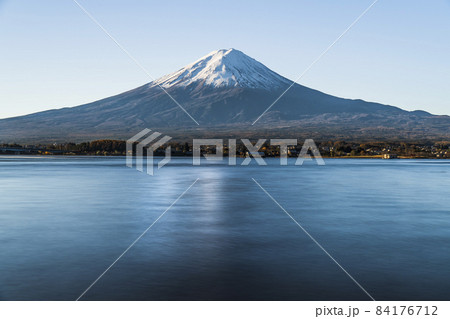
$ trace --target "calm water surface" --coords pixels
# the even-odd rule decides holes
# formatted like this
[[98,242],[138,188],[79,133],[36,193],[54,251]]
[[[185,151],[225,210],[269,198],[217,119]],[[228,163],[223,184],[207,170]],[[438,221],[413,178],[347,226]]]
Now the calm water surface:
[[450,160],[433,160],[328,159],[325,166],[308,165],[279,167],[277,159],[267,159],[268,166],[230,167],[220,163],[192,167],[190,158],[176,158],[152,177],[126,167],[124,158],[85,157],[0,157],[0,300],[74,300],[151,224],[162,214],[183,191],[198,178],[198,182],[106,273],[81,300],[369,300],[368,296],[252,181],[254,177],[376,300],[450,300]]

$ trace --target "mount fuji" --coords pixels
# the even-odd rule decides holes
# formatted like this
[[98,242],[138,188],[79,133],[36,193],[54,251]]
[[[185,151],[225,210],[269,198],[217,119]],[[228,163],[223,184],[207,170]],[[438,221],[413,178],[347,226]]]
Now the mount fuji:
[[[423,111],[409,112],[393,106],[335,97],[295,83],[255,125],[251,125],[293,82],[271,70],[256,60],[235,49],[214,51],[177,71],[132,90],[84,105],[41,112],[23,116],[0,120],[0,142],[55,142],[82,141],[107,138],[126,139],[144,128],[157,129],[172,136],[181,138],[191,136],[225,137],[235,135],[260,136],[262,132],[274,137],[301,136],[328,139],[371,139],[386,138],[407,139],[450,138],[450,117],[433,115]],[[186,113],[183,108],[197,121],[199,126]]]
[[165,88],[180,87],[187,87],[198,84],[214,88],[235,87],[270,90],[282,89],[286,89],[292,82],[269,69],[259,62],[240,51],[233,49],[221,50],[214,51],[174,73],[165,76],[156,81],[152,82],[150,86],[161,86]]

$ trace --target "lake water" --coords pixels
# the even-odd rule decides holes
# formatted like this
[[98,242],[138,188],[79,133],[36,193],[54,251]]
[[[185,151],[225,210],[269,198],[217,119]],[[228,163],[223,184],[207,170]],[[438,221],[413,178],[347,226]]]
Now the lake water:
[[326,159],[326,167],[313,164],[279,167],[277,159],[266,159],[268,166],[228,166],[224,163],[209,163],[193,168],[191,159],[175,158],[152,177],[127,167],[124,158],[92,157],[5,157],[0,158],[0,300],[76,300],[102,272],[198,178],[192,187],[80,300],[370,300],[368,296],[336,265],[252,179],[257,181],[362,285],[376,300],[450,300],[450,160]]

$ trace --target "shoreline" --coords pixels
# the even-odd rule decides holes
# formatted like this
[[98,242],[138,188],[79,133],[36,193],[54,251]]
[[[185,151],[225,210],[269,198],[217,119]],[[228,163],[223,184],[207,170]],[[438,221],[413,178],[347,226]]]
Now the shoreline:
[[[73,157],[73,158],[80,157],[105,158],[119,158],[121,157],[126,158],[125,154],[115,155],[110,154],[108,155],[86,154],[0,154],[0,158],[4,157],[15,158],[13,157],[20,158],[26,157],[33,158],[45,158],[58,157],[62,158],[64,157],[68,158]],[[423,159],[444,160],[450,160],[450,158],[440,157],[429,157],[399,156],[396,158],[383,158],[382,155],[377,155],[375,156],[322,156],[323,159],[373,159],[394,160],[415,159],[419,160]],[[172,155],[172,157],[177,158],[192,158],[192,155]],[[262,156],[262,158],[267,158],[279,159],[279,156]],[[154,158],[163,158],[163,155],[155,155]],[[288,156],[288,158],[296,159],[298,157],[292,156]],[[237,155],[236,158],[245,158],[245,156],[241,156]],[[225,159],[229,157],[224,155],[223,158]]]

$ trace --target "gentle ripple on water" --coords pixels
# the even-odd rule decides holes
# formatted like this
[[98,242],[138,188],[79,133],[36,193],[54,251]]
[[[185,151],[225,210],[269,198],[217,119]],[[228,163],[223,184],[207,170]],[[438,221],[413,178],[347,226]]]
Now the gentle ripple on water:
[[338,260],[341,265],[377,300],[448,300],[450,296],[450,215],[448,200],[450,160],[434,160],[326,159],[326,166],[307,165],[279,167],[277,159],[267,159],[268,166],[227,166],[225,162],[193,167],[190,159],[178,157],[151,177],[126,167],[124,157],[12,157],[4,156],[0,158],[0,300],[74,300],[196,179],[200,180],[170,210],[82,299],[89,300],[369,300],[367,296],[345,275],[251,179],[256,180]]

